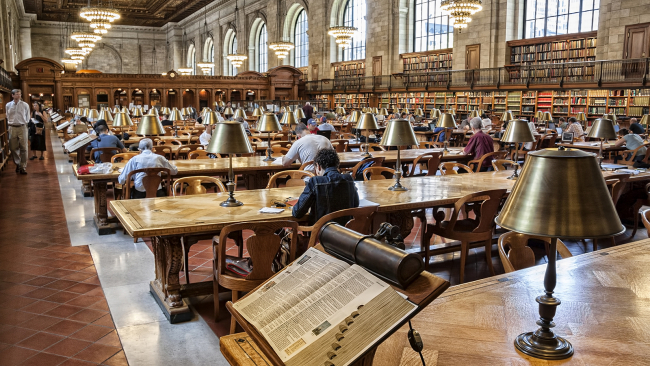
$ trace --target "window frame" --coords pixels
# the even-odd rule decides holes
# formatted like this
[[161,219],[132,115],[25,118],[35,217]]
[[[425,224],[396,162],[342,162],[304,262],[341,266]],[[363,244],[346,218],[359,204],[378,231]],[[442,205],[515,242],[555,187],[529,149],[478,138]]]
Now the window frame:
[[[308,25],[308,18],[306,10],[303,8],[299,10],[295,20],[293,35],[295,48],[294,46],[293,64],[296,68],[307,67],[309,63],[308,57],[309,55],[309,46]],[[300,26],[301,33],[298,35],[299,24],[302,23]],[[301,21],[301,17],[304,17],[304,21]]]
[[[263,22],[259,28],[256,39],[256,67],[258,72],[262,73],[268,71],[268,34],[265,22]],[[262,34],[264,31],[264,38],[262,41]],[[264,44],[261,42],[264,41]]]
[[[421,20],[418,20],[416,8],[418,4],[418,0],[413,0],[413,28],[412,32],[413,38],[413,52],[425,52],[453,48],[454,34],[454,29],[451,23],[449,16],[444,14],[440,11],[441,15],[433,18],[428,18],[429,11],[428,11],[432,2],[436,3],[439,8],[441,0],[421,0],[421,4],[426,4],[427,6],[426,18],[423,17]],[[435,33],[430,37],[428,31],[426,36],[417,37],[418,22],[429,22],[429,20],[443,19],[447,18],[447,31],[439,34],[446,35],[447,41],[447,47],[432,48],[430,50],[428,47],[429,42],[429,38],[438,35]],[[425,37],[427,46],[426,49],[418,49],[418,40]],[[421,14],[426,14],[423,10]]]
[[[237,54],[237,48],[238,50],[237,43],[237,35],[236,33],[232,36],[229,47],[229,52],[226,54]],[[236,76],[238,72],[238,68],[234,67],[232,64],[232,62],[228,61],[230,70],[230,75],[228,76]]]
[[[363,2],[365,5],[365,15],[363,20],[365,23],[364,27],[365,29],[362,39],[358,42],[363,43],[355,47],[355,40],[358,40],[358,36],[353,37],[351,45],[342,50],[342,60],[344,61],[365,60],[367,55],[367,9],[368,5],[366,0],[347,0],[343,8],[342,16],[343,14],[343,25],[355,27],[359,30],[359,26],[355,25],[354,10],[357,1]],[[348,10],[351,11],[350,21],[348,25],[347,18]],[[357,55],[362,57],[356,57]]]
[[[559,15],[559,6],[555,7],[557,11],[555,15],[550,16],[548,11],[549,1],[555,1],[559,4],[559,0],[533,0],[537,6],[537,1],[544,1],[545,3],[544,18],[538,18],[536,12],[534,17],[528,20],[527,16],[530,0],[523,0],[523,7],[522,39],[530,39],[555,36],[559,36],[587,32],[598,31],[598,22],[594,22],[596,12],[598,16],[599,21],[600,4],[600,0],[598,0],[598,8],[596,8],[596,0],[579,0],[579,8],[577,12],[570,12],[570,0],[567,0],[567,12]],[[569,17],[573,14],[578,14],[578,28],[577,32],[573,32],[569,31]],[[591,11],[591,28],[587,30],[582,31],[583,14]],[[567,29],[566,33],[558,33],[559,22],[556,20],[562,16],[567,16]],[[544,35],[538,36],[534,35],[537,21],[543,19],[544,23],[543,27],[544,31]],[[555,18],[555,34],[551,35],[548,34],[548,22],[549,18]],[[527,25],[531,20],[533,23],[533,36],[528,38],[527,31]],[[591,1],[593,5],[591,9],[587,10],[583,10],[585,1]]]

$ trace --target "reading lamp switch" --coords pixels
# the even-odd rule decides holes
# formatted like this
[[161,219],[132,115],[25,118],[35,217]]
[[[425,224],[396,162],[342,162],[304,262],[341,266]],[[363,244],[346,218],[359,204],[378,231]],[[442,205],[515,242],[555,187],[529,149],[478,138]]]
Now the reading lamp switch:
[[421,352],[423,349],[423,343],[420,335],[419,332],[414,329],[410,329],[408,333],[408,339],[411,346],[413,350],[417,352]]

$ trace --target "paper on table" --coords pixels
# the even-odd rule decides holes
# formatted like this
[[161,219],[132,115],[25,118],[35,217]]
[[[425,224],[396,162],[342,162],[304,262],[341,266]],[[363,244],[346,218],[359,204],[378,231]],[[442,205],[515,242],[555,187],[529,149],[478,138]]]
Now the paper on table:
[[379,204],[365,199],[360,199],[359,202],[359,206],[357,207],[366,207],[375,206],[379,206]]
[[264,207],[258,212],[263,213],[276,214],[283,213],[284,209],[280,208]]

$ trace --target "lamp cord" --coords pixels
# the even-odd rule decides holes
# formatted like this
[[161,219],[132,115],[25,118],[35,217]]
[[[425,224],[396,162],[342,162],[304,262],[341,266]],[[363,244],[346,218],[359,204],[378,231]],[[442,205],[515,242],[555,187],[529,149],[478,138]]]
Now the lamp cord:
[[422,352],[424,346],[419,333],[412,327],[411,320],[408,321],[410,329],[407,336],[412,349],[418,353],[420,357],[423,366],[427,366],[426,365]]

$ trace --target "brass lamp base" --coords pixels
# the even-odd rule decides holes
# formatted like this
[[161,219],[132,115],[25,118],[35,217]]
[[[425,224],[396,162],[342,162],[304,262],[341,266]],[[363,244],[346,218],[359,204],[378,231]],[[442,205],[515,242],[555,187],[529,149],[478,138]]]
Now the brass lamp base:
[[404,187],[400,182],[396,182],[393,186],[389,187],[388,190],[395,191],[408,191],[408,188]]
[[372,157],[372,156],[369,152],[365,151],[367,152],[363,152],[360,156],[365,157]]
[[274,161],[277,159],[270,156],[268,156],[264,159],[262,160],[266,162],[272,161]]
[[[272,152],[272,150],[270,147],[267,150],[267,155],[265,159],[262,160],[266,162],[272,161],[275,161],[276,159],[271,156]],[[269,142],[269,146],[270,146],[270,141]]]
[[220,206],[225,207],[235,207],[242,206],[243,204],[243,202],[237,200],[233,197],[232,196],[227,199],[227,200],[220,203]]
[[525,333],[521,334],[515,339],[514,344],[517,350],[529,356],[541,359],[550,360],[560,360],[568,358],[572,356],[574,352],[573,348],[570,342],[563,338],[556,336],[551,330],[550,334],[544,334],[541,328],[538,331]]

